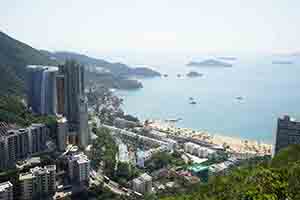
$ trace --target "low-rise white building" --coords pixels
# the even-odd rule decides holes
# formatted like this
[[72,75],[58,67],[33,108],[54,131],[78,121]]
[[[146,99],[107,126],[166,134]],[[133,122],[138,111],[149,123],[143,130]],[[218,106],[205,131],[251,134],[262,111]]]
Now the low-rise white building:
[[7,181],[7,182],[0,183],[0,199],[3,200],[13,200],[13,186],[11,182]]
[[201,158],[212,158],[216,156],[217,154],[217,152],[215,150],[205,147],[199,145],[191,142],[188,142],[184,144],[184,151],[187,153],[189,153],[197,156]]

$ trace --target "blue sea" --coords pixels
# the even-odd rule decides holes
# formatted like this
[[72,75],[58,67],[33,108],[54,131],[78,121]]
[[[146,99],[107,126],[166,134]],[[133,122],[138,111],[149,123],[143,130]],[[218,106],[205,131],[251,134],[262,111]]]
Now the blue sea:
[[[143,120],[148,118],[155,119],[182,118],[176,125],[180,127],[192,128],[196,130],[205,130],[213,134],[217,134],[272,143],[276,129],[277,118],[287,113],[296,119],[300,119],[300,61],[299,57],[285,56],[249,56],[239,57],[234,61],[222,61],[233,63],[233,68],[211,68],[189,67],[185,65],[190,61],[201,61],[207,58],[214,58],[207,56],[188,59],[169,59],[153,64],[145,62],[143,64],[151,67],[168,76],[148,79],[139,79],[143,84],[144,88],[137,90],[127,91],[121,90],[117,91],[118,95],[124,98],[124,103],[123,107],[126,113],[135,115]],[[196,71],[204,74],[202,77],[191,78],[185,77],[178,78],[177,74],[184,75],[191,71]],[[292,61],[292,64],[272,64],[272,61]],[[189,97],[193,97],[197,103],[196,105],[190,104]],[[131,63],[131,66],[137,66],[141,63]],[[241,101],[236,98],[240,96],[244,98]]]

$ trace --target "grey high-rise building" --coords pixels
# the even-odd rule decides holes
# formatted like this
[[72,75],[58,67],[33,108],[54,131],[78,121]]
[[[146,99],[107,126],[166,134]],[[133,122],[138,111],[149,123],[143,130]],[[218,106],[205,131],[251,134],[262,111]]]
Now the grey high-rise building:
[[57,121],[57,146],[59,151],[65,151],[66,145],[66,140],[68,139],[66,139],[68,132],[68,123],[65,117],[60,117]]
[[75,62],[76,61],[69,60],[62,66],[60,66],[59,72],[64,78],[64,89],[65,93],[64,98],[64,114],[67,118],[69,130],[70,133],[76,133],[77,139],[76,139],[81,147],[85,148],[88,144],[89,140],[88,117],[87,108],[87,102],[86,97],[84,91],[85,87],[84,82],[84,67]]
[[84,70],[83,66],[80,65],[74,61],[71,60],[66,62],[64,65],[60,67],[60,71],[64,76],[65,101],[65,106],[64,113],[67,118],[69,123],[73,123],[77,124],[79,121],[79,109],[80,99],[85,96],[84,95]]
[[278,119],[277,129],[275,145],[275,154],[279,152],[282,149],[287,147],[291,144],[300,144],[300,122],[297,121],[289,116],[286,115],[281,118]]
[[31,65],[27,67],[27,87],[28,105],[35,113],[42,114],[56,114],[57,110],[57,94],[56,79],[58,68],[50,66],[41,66]]
[[29,152],[32,154],[38,153],[43,151],[46,150],[46,142],[48,134],[48,128],[43,124],[33,124],[28,128],[29,146]]

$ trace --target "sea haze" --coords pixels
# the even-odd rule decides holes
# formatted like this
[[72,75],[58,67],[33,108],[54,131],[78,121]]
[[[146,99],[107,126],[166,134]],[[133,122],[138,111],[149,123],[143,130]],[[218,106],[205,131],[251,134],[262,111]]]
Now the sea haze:
[[[300,120],[300,59],[296,57],[285,57],[284,60],[290,60],[294,62],[288,65],[272,64],[273,60],[279,61],[282,57],[266,56],[260,56],[258,57],[239,57],[234,61],[223,61],[232,63],[234,67],[228,68],[215,68],[189,67],[185,65],[192,60],[185,60],[152,66],[163,74],[168,74],[168,77],[164,77],[151,79],[141,79],[144,88],[133,91],[117,91],[118,95],[124,98],[124,103],[123,107],[126,112],[135,115],[144,120],[148,118],[155,119],[182,118],[183,120],[177,123],[177,127],[183,127],[192,128],[198,130],[205,130],[213,134],[218,134],[238,137],[272,143],[276,129],[277,118],[286,113]],[[189,78],[185,76],[178,79],[177,74],[185,75],[191,71],[195,71],[205,74],[201,77]],[[190,104],[189,97],[193,97],[197,103],[196,105]],[[200,61],[205,58],[198,57],[192,61]],[[242,96],[242,101],[236,98]]]

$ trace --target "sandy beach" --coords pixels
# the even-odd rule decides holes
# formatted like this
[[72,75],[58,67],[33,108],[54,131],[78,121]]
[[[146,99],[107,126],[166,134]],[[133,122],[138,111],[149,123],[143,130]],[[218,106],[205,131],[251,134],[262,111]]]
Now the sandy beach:
[[156,130],[165,132],[170,135],[177,136],[189,137],[195,139],[207,142],[211,144],[217,145],[219,146],[226,147],[227,151],[234,153],[246,154],[261,155],[271,155],[272,151],[272,145],[252,140],[248,140],[234,137],[226,136],[219,134],[213,134],[206,131],[193,130],[189,128],[180,128],[176,127],[176,123],[170,122],[166,122],[162,120],[149,120],[148,126]]

